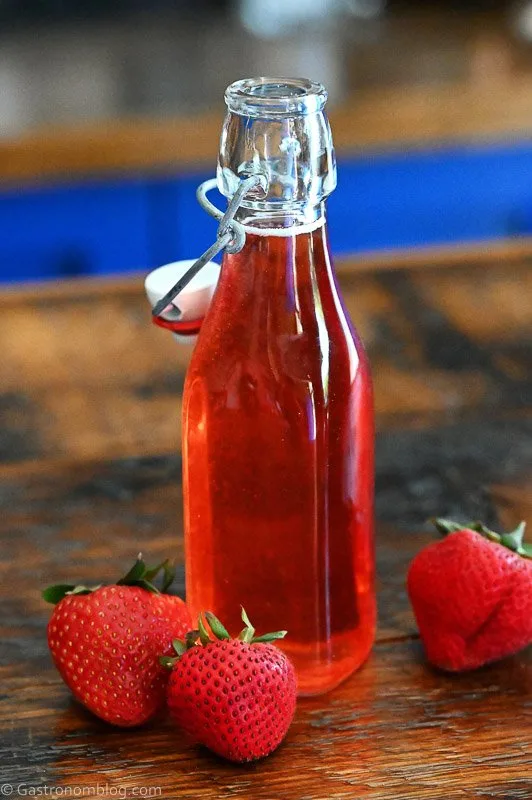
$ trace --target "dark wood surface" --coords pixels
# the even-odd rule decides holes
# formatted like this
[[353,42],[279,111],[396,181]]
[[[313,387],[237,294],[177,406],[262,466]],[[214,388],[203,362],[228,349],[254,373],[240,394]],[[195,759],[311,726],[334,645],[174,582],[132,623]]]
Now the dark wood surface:
[[172,553],[182,564],[182,539],[179,440],[180,393],[188,356],[163,332],[152,327],[139,281],[83,284],[6,293],[0,297],[0,415],[0,572],[0,783],[19,785],[96,788],[108,784],[110,791],[161,789],[161,797],[326,800],[494,800],[529,800],[532,796],[531,651],[467,675],[449,677],[426,666],[404,589],[406,567],[416,551],[433,538],[424,521],[435,512],[475,517],[507,526],[532,515],[532,307],[532,273],[526,257],[503,256],[497,261],[478,257],[457,265],[404,263],[396,268],[338,266],[347,304],[367,343],[374,367],[377,404],[377,505],[380,620],[377,645],[363,669],[330,695],[300,702],[294,724],[285,743],[272,758],[249,767],[230,766],[189,743],[164,720],[139,731],[113,731],[73,703],[50,662],[44,634],[49,609],[40,599],[39,588],[47,582],[112,580],[140,548],[152,559]]

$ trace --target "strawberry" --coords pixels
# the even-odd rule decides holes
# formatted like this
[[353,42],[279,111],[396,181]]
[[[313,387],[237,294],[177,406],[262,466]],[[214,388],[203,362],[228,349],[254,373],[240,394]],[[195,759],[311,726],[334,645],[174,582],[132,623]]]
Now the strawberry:
[[237,639],[231,639],[223,624],[210,612],[204,613],[214,637],[212,641],[201,614],[198,621],[198,630],[191,631],[183,641],[175,640],[174,645],[177,656],[173,658],[161,657],[161,663],[172,669],[168,689],[168,703],[173,720],[195,741],[233,762],[249,762],[268,755],[277,748],[285,736],[294,716],[296,701],[296,680],[294,668],[285,655],[270,642],[284,637],[287,631],[280,631],[257,637],[244,609],[241,616],[246,626]]
[[[185,603],[178,597],[165,594],[175,575],[166,562],[149,569],[140,556],[128,574],[114,585],[89,588],[84,586],[62,585],[50,587],[43,592],[43,598],[48,602],[56,604],[47,628],[48,642],[53,660],[63,679],[78,701],[99,717],[112,724],[125,727],[140,725],[153,716],[165,703],[168,673],[159,663],[160,653],[173,653],[172,640],[190,630],[191,618]],[[161,569],[165,572],[161,592],[151,583]]]
[[446,535],[445,539],[427,546],[415,557],[410,566],[407,581],[408,591],[428,659],[434,665],[448,671],[459,671],[473,669],[515,653],[532,642],[532,546],[523,543],[525,524],[521,523],[513,533],[497,534],[478,522],[465,526],[445,520],[433,520],[438,530]]

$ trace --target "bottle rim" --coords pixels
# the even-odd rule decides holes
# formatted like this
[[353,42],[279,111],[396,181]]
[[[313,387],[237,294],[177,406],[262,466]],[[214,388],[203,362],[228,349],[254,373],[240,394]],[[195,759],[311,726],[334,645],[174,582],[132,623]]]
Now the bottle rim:
[[229,110],[242,116],[259,118],[300,116],[320,112],[324,107],[327,100],[327,91],[321,83],[302,78],[268,77],[256,77],[239,80],[231,84],[225,91],[225,101]]

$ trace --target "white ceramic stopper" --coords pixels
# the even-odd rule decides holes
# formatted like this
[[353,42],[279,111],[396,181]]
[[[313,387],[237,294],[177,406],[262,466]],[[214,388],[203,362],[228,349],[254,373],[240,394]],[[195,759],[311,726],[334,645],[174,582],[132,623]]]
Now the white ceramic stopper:
[[[203,319],[210,304],[220,273],[220,265],[210,260],[200,271],[166,309],[162,312],[161,317],[170,321],[191,321]],[[192,259],[174,262],[160,267],[149,273],[145,280],[145,290],[152,309],[157,303],[196,261]],[[175,340],[181,343],[192,344],[196,342],[198,336],[192,335],[181,335],[172,331]]]

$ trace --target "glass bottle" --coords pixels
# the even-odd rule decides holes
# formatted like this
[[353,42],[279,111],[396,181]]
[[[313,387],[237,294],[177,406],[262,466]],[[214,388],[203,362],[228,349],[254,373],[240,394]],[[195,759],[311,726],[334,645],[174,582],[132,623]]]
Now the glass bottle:
[[324,202],[337,183],[330,128],[324,110],[327,95],[322,85],[305,80],[260,78],[235,82],[226,90],[227,115],[222,132],[218,171],[219,190],[230,198],[240,175],[259,171],[267,180],[247,194],[236,218],[246,227],[246,242],[240,253],[224,256],[220,279],[191,360],[184,391],[183,452],[187,599],[194,614],[211,609],[232,630],[239,630],[242,604],[259,632],[288,629],[288,636],[279,644],[296,665],[300,694],[319,694],[334,687],[365,662],[374,640],[376,618],[373,539],[374,431],[371,376],[367,356],[341,302],[328,247]]

